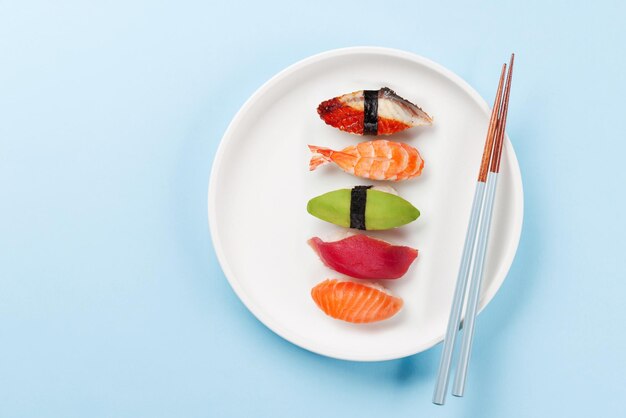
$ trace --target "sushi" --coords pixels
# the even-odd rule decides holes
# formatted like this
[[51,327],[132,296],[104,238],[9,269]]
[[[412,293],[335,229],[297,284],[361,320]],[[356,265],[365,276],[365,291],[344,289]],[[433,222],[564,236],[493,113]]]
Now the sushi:
[[397,279],[404,275],[418,255],[418,250],[404,246],[397,246],[365,235],[357,234],[334,242],[325,242],[316,236],[307,241],[326,266],[340,273],[359,279]]
[[317,111],[321,119],[327,124],[346,132],[361,135],[389,135],[412,127],[432,124],[432,118],[418,106],[403,98],[387,87],[376,90],[360,90],[324,101],[318,106]]
[[309,145],[309,149],[313,154],[309,164],[309,170],[313,171],[321,165],[328,163],[334,163],[345,172],[360,177],[375,180],[383,180],[398,181],[410,179],[420,175],[424,166],[424,161],[417,150],[407,144],[385,140],[375,140],[361,143],[347,147],[340,151],[336,151],[319,146]]
[[392,193],[368,186],[356,186],[351,189],[341,189],[329,192],[309,200],[306,210],[312,215],[323,220],[340,226],[363,230],[386,230],[407,224],[417,219],[420,214],[419,210],[406,200]]
[[328,315],[336,319],[354,323],[368,323],[381,321],[390,318],[400,311],[403,305],[402,299],[391,295],[385,291],[369,285],[334,279],[327,279],[314,287],[311,291],[311,296],[319,308]]

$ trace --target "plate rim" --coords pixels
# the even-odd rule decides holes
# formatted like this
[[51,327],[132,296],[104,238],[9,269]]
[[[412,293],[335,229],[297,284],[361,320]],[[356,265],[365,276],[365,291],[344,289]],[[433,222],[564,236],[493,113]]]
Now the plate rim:
[[[232,135],[235,127],[243,116],[269,89],[289,75],[305,67],[320,61],[346,55],[371,54],[406,59],[424,66],[442,75],[457,85],[474,100],[488,118],[490,109],[487,103],[473,87],[454,72],[431,60],[415,53],[393,48],[374,46],[356,46],[329,50],[309,56],[288,66],[274,75],[264,83],[244,102],[230,122],[221,138],[214,156],[210,173],[208,192],[208,225],[214,250],[221,268],[230,286],[240,300],[255,318],[274,333],[292,344],[317,354],[341,360],[367,362],[395,360],[417,354],[427,350],[443,341],[445,329],[440,336],[419,345],[414,346],[409,350],[399,350],[391,354],[382,355],[357,353],[352,355],[321,349],[310,343],[310,339],[288,332],[277,324],[260,309],[243,290],[229,266],[222,248],[217,230],[216,219],[217,197],[215,192],[216,184],[216,174],[220,168],[226,143]],[[479,313],[489,304],[504,282],[512,265],[520,242],[524,213],[524,195],[521,173],[516,154],[508,135],[505,136],[505,145],[511,169],[515,193],[519,193],[518,203],[512,206],[514,223],[512,227],[513,241],[503,256],[502,267],[495,274],[494,285],[480,298]]]

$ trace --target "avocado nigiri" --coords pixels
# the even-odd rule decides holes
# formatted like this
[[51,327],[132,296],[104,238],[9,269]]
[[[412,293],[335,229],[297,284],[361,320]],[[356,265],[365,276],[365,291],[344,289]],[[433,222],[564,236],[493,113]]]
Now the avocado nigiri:
[[341,189],[326,193],[310,200],[307,206],[307,211],[315,217],[340,226],[364,230],[385,230],[401,226],[416,220],[421,213],[409,202],[395,194],[375,189],[370,186],[357,186],[351,189]]

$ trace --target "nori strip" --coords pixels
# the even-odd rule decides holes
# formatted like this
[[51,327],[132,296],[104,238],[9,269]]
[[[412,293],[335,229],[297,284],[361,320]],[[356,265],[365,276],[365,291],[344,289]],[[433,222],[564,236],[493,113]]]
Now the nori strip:
[[371,185],[369,186],[356,186],[351,190],[350,213],[350,228],[358,229],[362,230],[366,230],[365,218],[365,214],[367,195],[367,190],[372,187]]
[[378,131],[378,100],[379,90],[364,90],[364,118],[363,135],[377,135]]

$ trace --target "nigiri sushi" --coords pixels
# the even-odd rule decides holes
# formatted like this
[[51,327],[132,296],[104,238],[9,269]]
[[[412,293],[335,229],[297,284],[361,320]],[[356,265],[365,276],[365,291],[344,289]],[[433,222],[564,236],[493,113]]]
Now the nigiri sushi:
[[327,279],[314,287],[311,292],[311,296],[320,309],[333,318],[354,323],[370,323],[385,320],[395,315],[403,306],[402,299],[391,295],[385,291],[369,285],[334,279]]
[[317,111],[321,119],[327,124],[346,132],[361,135],[389,135],[416,126],[432,124],[432,118],[418,106],[403,98],[387,87],[376,90],[360,90],[324,101],[318,106]]
[[397,279],[404,275],[418,255],[418,250],[409,247],[393,245],[385,241],[358,234],[334,242],[325,242],[316,236],[307,241],[326,266],[340,273],[359,279]]
[[374,140],[347,147],[340,151],[336,151],[319,146],[309,145],[309,149],[313,154],[309,164],[309,170],[312,171],[321,165],[332,162],[347,173],[360,177],[375,180],[382,180],[399,181],[413,178],[420,175],[424,166],[424,161],[417,150],[407,144],[385,140]]
[[418,218],[421,212],[409,202],[395,194],[373,188],[369,186],[356,186],[351,189],[341,189],[326,193],[308,201],[307,210],[310,214],[318,218],[343,227],[365,230],[385,230],[401,226],[411,222]]

